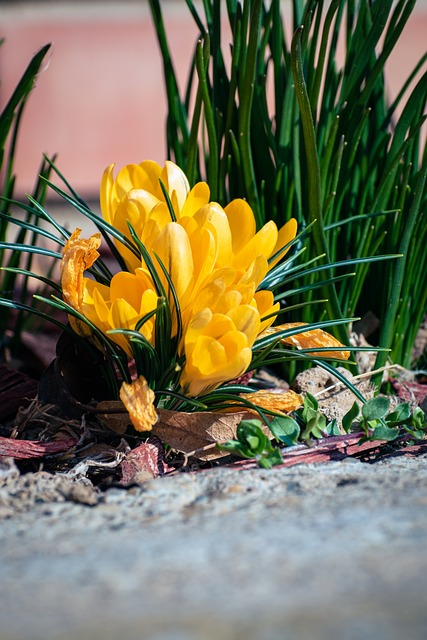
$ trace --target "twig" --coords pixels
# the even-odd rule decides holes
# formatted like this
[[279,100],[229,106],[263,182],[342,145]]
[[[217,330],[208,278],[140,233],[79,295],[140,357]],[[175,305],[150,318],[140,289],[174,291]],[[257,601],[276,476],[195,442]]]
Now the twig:
[[[384,366],[372,371],[363,373],[352,377],[352,380],[359,380],[370,377],[376,374],[387,370],[394,369],[406,370],[405,368],[397,364],[389,365]],[[340,386],[346,386],[343,382],[340,381],[326,388],[321,390],[314,395],[315,398],[334,389]]]

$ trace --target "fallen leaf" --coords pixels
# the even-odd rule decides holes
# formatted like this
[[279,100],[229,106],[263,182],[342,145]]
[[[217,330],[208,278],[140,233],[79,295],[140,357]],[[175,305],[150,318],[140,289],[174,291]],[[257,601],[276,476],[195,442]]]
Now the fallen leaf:
[[[198,451],[206,446],[236,438],[237,427],[242,420],[255,418],[253,412],[241,411],[229,413],[207,412],[196,412],[192,413],[178,412],[159,409],[159,420],[153,427],[152,433],[173,448],[187,454],[197,451],[194,457],[201,460],[213,460],[228,455],[226,452],[222,452],[213,447],[205,451]],[[267,434],[271,436],[270,432],[266,426],[262,427]]]
[[127,428],[130,423],[130,419],[129,415],[121,401],[111,400],[108,400],[97,403],[96,407],[96,413],[101,420],[112,430],[117,434],[122,435],[126,432]]

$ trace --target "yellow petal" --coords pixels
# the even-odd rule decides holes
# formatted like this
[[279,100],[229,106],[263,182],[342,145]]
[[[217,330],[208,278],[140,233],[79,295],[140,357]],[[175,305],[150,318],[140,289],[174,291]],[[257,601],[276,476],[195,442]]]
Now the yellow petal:
[[137,431],[151,431],[154,424],[159,420],[154,405],[155,394],[149,387],[146,380],[143,376],[139,376],[134,382],[130,383],[123,382],[120,391],[120,398],[129,414],[131,422]]
[[199,182],[191,189],[182,208],[180,213],[181,217],[192,217],[198,210],[209,202],[210,190],[208,185],[204,182]]
[[257,309],[248,305],[241,305],[232,309],[226,314],[232,319],[237,330],[245,334],[248,341],[248,346],[252,347],[252,346],[260,331],[260,317]]
[[102,214],[105,220],[109,223],[111,223],[114,211],[112,210],[111,203],[113,197],[114,183],[113,171],[116,164],[112,163],[105,170],[102,177],[100,191],[100,206]]
[[[188,194],[190,190],[189,184],[187,178],[182,170],[174,163],[170,161],[166,161],[165,166],[161,173],[160,177],[168,192],[174,206],[177,217],[179,217],[181,210],[185,203]],[[176,205],[174,201],[176,198]]]
[[[187,234],[180,224],[176,222],[170,222],[165,227],[152,246],[152,250],[159,258],[166,269],[173,283],[178,299],[183,298],[193,281],[194,268],[190,242]],[[169,287],[159,264],[157,270],[167,292]],[[155,265],[158,262],[154,260]]]
[[241,199],[235,199],[226,206],[224,210],[228,218],[232,236],[233,250],[235,254],[241,251],[256,233],[256,225],[253,211],[247,202]]
[[212,202],[198,210],[193,217],[202,228],[206,224],[216,239],[217,250],[216,261],[216,267],[222,267],[231,266],[232,260],[232,237],[229,222],[226,213],[220,205],[214,202]]
[[[271,291],[263,290],[258,290],[254,295],[255,302],[257,306],[261,319],[260,333],[264,331],[270,327],[276,319],[276,315],[270,315],[275,314],[280,310],[280,302],[274,303],[274,295]],[[265,316],[270,316],[267,320],[262,320]]]
[[[296,219],[292,218],[279,230],[277,242],[271,255],[275,255],[278,251],[288,244],[289,242],[295,238],[297,231],[297,223]],[[269,266],[270,269],[274,267],[284,256],[288,252],[289,248],[279,254],[281,255],[271,262]]]
[[[281,339],[282,343],[294,346],[300,349],[309,349],[313,348],[324,347],[318,351],[312,353],[312,357],[329,357],[346,360],[350,355],[350,351],[328,351],[327,347],[345,347],[331,335],[321,329],[316,329],[303,332]],[[265,331],[265,335],[273,334],[279,331],[295,328],[300,326],[303,327],[306,323],[289,323],[272,327]]]
[[[190,243],[193,260],[194,278],[192,296],[193,301],[197,296],[200,288],[211,274],[215,266],[217,255],[217,243],[214,231],[206,225],[200,226],[194,218],[186,217],[180,220],[179,224],[185,229]],[[188,299],[182,301],[183,307],[190,303]]]
[[266,390],[261,390],[256,392],[242,394],[242,397],[248,400],[261,408],[282,413],[289,413],[295,410],[303,404],[303,397],[291,390],[284,392],[274,392]]
[[210,309],[204,309],[192,319],[185,334],[184,345],[186,361],[181,377],[180,382],[184,392],[192,396],[196,396],[211,390],[223,383],[231,380],[239,376],[247,370],[252,358],[252,351],[248,344],[248,337],[242,332],[237,330],[233,320],[228,316],[221,314],[213,314]]
[[234,266],[247,269],[258,256],[264,256],[267,260],[272,253],[277,242],[278,235],[277,226],[273,221],[268,221],[260,230],[234,257]]

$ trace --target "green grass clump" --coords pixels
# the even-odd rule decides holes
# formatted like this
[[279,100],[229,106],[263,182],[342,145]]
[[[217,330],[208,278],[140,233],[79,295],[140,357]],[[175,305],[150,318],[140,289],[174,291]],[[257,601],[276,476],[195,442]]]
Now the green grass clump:
[[[28,298],[28,278],[22,277],[23,271],[31,271],[33,253],[24,253],[18,248],[24,245],[35,246],[38,237],[37,226],[39,220],[32,205],[24,205],[25,215],[19,222],[19,229],[13,234],[12,225],[17,225],[14,195],[16,177],[14,173],[14,166],[16,150],[23,113],[28,98],[34,86],[36,78],[50,48],[49,43],[39,50],[33,57],[0,115],[0,297],[8,301],[16,298],[18,287],[18,277],[20,276],[18,296],[22,303]],[[14,352],[20,345],[20,333],[24,324],[31,316],[22,312],[17,313],[13,304],[0,306],[0,358],[3,354],[6,347]],[[32,195],[36,201],[43,202],[45,197],[46,185],[43,179],[49,177],[50,165],[43,159]],[[13,333],[6,332],[13,327]]]
[[[159,0],[149,0],[163,60],[168,102],[167,136],[168,156],[182,166],[192,182],[206,178],[211,188],[212,198],[224,203],[236,197],[245,197],[255,212],[259,227],[271,218],[280,225],[294,215],[303,229],[313,223],[305,255],[307,270],[301,272],[302,281],[316,286],[293,297],[292,304],[314,299],[317,285],[326,299],[324,313],[329,319],[373,313],[380,319],[378,346],[391,349],[390,358],[406,367],[411,367],[411,352],[419,326],[427,311],[427,289],[423,275],[427,269],[427,217],[425,109],[427,94],[426,54],[417,64],[394,101],[389,101],[383,69],[415,6],[415,0],[332,0],[293,0],[292,5],[292,41],[287,39],[279,0],[264,2],[260,0],[204,0],[202,16],[191,0],[186,1],[195,23],[195,53],[184,94],[180,93],[165,30]],[[319,309],[307,304],[297,318],[311,323]],[[230,40],[222,40],[221,23],[225,17],[231,31],[231,58],[229,62]],[[357,263],[354,278],[342,277],[342,267]],[[340,63],[337,52],[339,38],[344,44],[344,61]],[[345,330],[341,324],[334,329],[338,338],[346,342]],[[375,365],[384,366],[388,354],[380,351]],[[376,261],[371,258],[378,255],[399,256],[395,260]],[[311,261],[320,256],[314,269]]]

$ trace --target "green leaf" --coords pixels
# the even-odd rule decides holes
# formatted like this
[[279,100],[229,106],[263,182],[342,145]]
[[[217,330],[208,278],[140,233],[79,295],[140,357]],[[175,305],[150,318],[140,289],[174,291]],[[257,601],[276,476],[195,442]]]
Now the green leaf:
[[357,402],[355,401],[349,411],[343,416],[342,421],[342,426],[345,432],[349,434],[353,421],[359,416],[360,408]]
[[257,458],[258,467],[266,469],[271,469],[272,467],[283,463],[283,459],[281,453],[279,449],[273,449],[268,455],[264,457],[264,456]]
[[40,49],[33,57],[26,69],[14,92],[0,115],[0,168],[2,163],[4,145],[13,121],[15,111],[21,102],[23,103],[34,86],[35,79],[40,69],[42,63],[51,45],[47,44]]
[[268,440],[261,427],[261,422],[258,420],[242,420],[237,428],[237,439],[252,452],[254,456],[262,453],[266,446]]
[[341,432],[339,428],[338,423],[336,419],[334,419],[326,426],[325,431],[325,433],[329,436],[337,436],[341,435]]
[[291,446],[297,443],[300,433],[300,428],[297,422],[289,416],[279,416],[281,417],[276,417],[268,424],[269,428],[276,440],[282,442],[287,446]]
[[426,428],[426,415],[423,410],[419,407],[416,407],[413,413],[412,420],[412,424],[417,428],[421,429]]
[[388,426],[394,426],[403,423],[407,421],[411,418],[411,413],[409,403],[405,402],[398,405],[394,408],[393,412],[389,413],[386,417],[386,421]]
[[399,433],[399,428],[390,428],[384,425],[380,425],[376,427],[370,439],[373,440],[378,440],[393,441],[398,437]]
[[386,416],[390,407],[390,400],[386,397],[376,397],[369,400],[363,405],[362,410],[362,415],[366,421],[380,420]]

